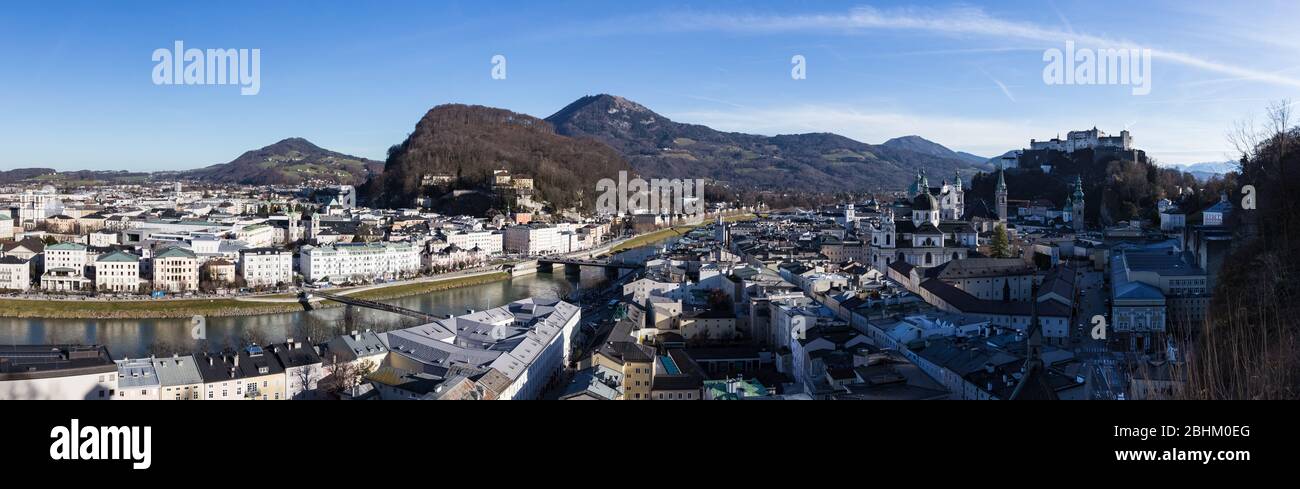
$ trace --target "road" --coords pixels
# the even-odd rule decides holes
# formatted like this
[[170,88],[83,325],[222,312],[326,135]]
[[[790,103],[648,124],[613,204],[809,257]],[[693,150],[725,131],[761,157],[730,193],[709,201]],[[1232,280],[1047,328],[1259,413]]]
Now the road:
[[1109,310],[1104,302],[1110,293],[1104,282],[1103,273],[1089,269],[1080,272],[1076,283],[1077,291],[1076,303],[1078,308],[1072,333],[1072,341],[1075,346],[1076,357],[1084,363],[1089,395],[1089,399],[1123,399],[1128,389],[1129,378],[1124,355],[1111,351],[1108,340],[1113,339],[1108,330],[1107,340],[1097,340],[1092,337],[1093,325],[1090,320],[1096,315],[1100,315],[1110,320]]

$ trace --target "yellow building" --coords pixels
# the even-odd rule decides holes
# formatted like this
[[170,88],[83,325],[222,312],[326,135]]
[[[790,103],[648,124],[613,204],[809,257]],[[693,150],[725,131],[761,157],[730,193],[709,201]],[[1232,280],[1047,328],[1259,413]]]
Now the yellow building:
[[284,369],[275,357],[263,351],[261,347],[252,345],[233,352],[229,350],[214,354],[202,353],[196,356],[199,370],[204,382],[204,391],[202,396],[203,400],[286,400],[286,394]]
[[[622,372],[623,400],[646,400],[650,399],[653,376],[653,365],[655,357],[654,348],[631,341],[609,341],[592,355],[592,364],[603,366]],[[615,336],[618,332],[617,328],[611,334],[611,338],[622,338],[622,336]]]

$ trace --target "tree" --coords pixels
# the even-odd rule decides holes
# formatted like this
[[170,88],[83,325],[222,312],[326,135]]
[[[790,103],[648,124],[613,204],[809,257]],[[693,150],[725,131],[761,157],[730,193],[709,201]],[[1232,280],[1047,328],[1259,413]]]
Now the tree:
[[314,364],[310,364],[300,368],[295,371],[295,375],[289,380],[293,383],[290,387],[291,392],[297,392],[293,399],[302,399],[312,395],[311,391],[316,390],[319,386],[319,382],[322,368]]
[[1252,123],[1242,124],[1229,137],[1242,153],[1239,183],[1253,187],[1249,193],[1256,198],[1247,208],[1244,188],[1223,187],[1235,209],[1225,222],[1234,233],[1233,248],[1220,267],[1211,303],[1203,321],[1175,320],[1170,329],[1184,335],[1179,348],[1186,360],[1181,372],[1188,380],[1173,396],[1200,399],[1294,399],[1300,396],[1300,285],[1294,258],[1300,251],[1300,200],[1292,198],[1300,188],[1300,128],[1292,122],[1287,101],[1269,105],[1264,128],[1256,128]]
[[708,291],[707,300],[711,310],[716,311],[732,311],[732,305],[731,297],[722,290],[715,288]]
[[350,393],[365,382],[365,377],[375,370],[375,364],[369,360],[355,361],[357,362],[339,360],[337,355],[330,355],[323,365],[325,377],[319,380],[318,389],[337,398],[341,393]]
[[991,253],[994,258],[1007,258],[1011,257],[1010,245],[1006,228],[1004,224],[998,224],[995,228],[991,245]]

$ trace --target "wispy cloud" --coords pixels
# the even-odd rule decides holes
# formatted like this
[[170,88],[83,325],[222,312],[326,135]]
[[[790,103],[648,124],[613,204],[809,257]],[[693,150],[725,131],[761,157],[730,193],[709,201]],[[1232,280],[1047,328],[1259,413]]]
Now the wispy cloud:
[[885,10],[869,7],[859,7],[845,13],[796,15],[747,15],[703,14],[675,15],[667,17],[665,27],[680,30],[717,30],[739,32],[772,32],[809,31],[853,33],[876,30],[914,30],[952,36],[970,36],[1029,41],[1058,45],[1071,40],[1082,46],[1094,48],[1149,48],[1154,58],[1197,69],[1241,79],[1292,87],[1300,87],[1300,79],[1289,75],[1264,71],[1152,46],[1124,39],[1117,39],[1080,32],[1047,27],[1027,22],[1012,21],[994,17],[977,8],[961,7],[941,10],[912,8]]
[[981,71],[992,81],[996,84],[996,85],[1009,100],[1015,104],[1016,100],[1014,96],[1008,88],[1003,82],[996,78],[986,70],[985,71],[982,67],[980,71]]

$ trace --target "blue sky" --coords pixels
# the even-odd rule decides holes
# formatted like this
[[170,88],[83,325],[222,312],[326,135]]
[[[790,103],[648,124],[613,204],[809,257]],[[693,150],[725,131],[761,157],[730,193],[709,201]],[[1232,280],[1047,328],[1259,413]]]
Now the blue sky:
[[[0,12],[0,169],[40,166],[61,169],[183,170],[228,161],[244,151],[297,135],[329,149],[382,160],[386,147],[401,141],[427,109],[446,102],[484,104],[545,117],[582,95],[600,93],[623,95],[675,120],[709,125],[718,129],[766,134],[830,131],[871,143],[914,133],[956,149],[991,156],[1075,129],[1131,130],[1137,145],[1167,164],[1231,159],[1226,133],[1237,123],[1259,115],[1266,103],[1300,94],[1300,5],[1293,1],[1249,2],[1224,9],[1221,3],[1186,1],[1049,1],[988,3],[824,2],[479,2],[223,2],[210,6],[172,2],[55,2],[8,6]],[[234,86],[159,86],[151,81],[153,50],[171,47],[175,39],[195,48],[260,48],[261,92],[243,97]],[[1135,97],[1130,86],[1046,85],[1042,78],[1044,49],[1063,49],[1067,39],[1081,48],[1132,47],[1153,49],[1151,94]],[[791,59],[796,54],[807,59],[807,79],[791,80]],[[507,79],[491,79],[491,57],[506,55]]]

